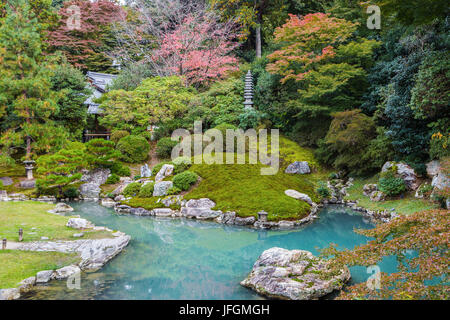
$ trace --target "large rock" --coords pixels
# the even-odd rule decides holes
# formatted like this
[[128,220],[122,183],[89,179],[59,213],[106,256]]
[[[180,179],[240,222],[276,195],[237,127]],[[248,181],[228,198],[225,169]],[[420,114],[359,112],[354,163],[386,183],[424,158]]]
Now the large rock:
[[0,177],[0,180],[3,184],[3,186],[9,186],[13,184],[13,180],[9,177]]
[[48,211],[48,212],[53,213],[61,213],[72,212],[74,209],[72,207],[65,203],[57,203],[55,208]]
[[132,179],[127,177],[128,178],[121,178],[121,180],[119,186],[115,188],[112,192],[113,195],[120,195],[129,184],[133,182],[133,180]]
[[166,177],[172,174],[174,169],[174,166],[169,164],[164,164],[159,171],[155,177],[155,182],[161,181],[162,180]]
[[36,283],[46,283],[50,281],[54,272],[53,270],[44,270],[46,271],[41,271],[36,274]]
[[448,176],[443,172],[441,172],[435,176],[432,181],[431,185],[435,188],[442,190],[446,188],[450,187],[450,180]]
[[378,189],[377,184],[365,184],[363,187],[363,194],[366,196],[371,196],[373,192],[378,191]]
[[289,189],[287,190],[285,190],[285,194],[290,197],[303,201],[307,202],[308,204],[312,206],[313,204],[313,202],[311,198],[306,194],[301,193],[295,190]]
[[167,195],[167,192],[171,187],[172,189],[173,185],[172,181],[159,181],[161,182],[156,182],[154,186],[153,196],[163,196]]
[[276,247],[264,251],[255,263],[251,272],[246,279],[241,282],[241,285],[252,289],[260,294],[271,298],[295,300],[308,300],[320,298],[336,290],[340,290],[343,286],[350,278],[350,273],[347,267],[345,266],[338,270],[332,270],[327,261],[314,257],[311,252],[302,250],[288,250]]
[[34,180],[23,180],[22,182],[21,180],[19,184],[20,188],[27,189],[31,189],[35,188],[36,184],[36,181]]
[[375,191],[370,194],[370,200],[374,202],[377,202],[384,201],[386,197],[384,193],[381,191]]
[[146,165],[141,166],[140,170],[140,174],[141,178],[151,177],[152,173],[152,172],[148,166],[148,164],[144,164]]
[[92,183],[97,185],[101,185],[105,183],[107,179],[111,172],[110,169],[99,168],[88,172],[84,174],[80,180],[84,182]]
[[431,178],[433,178],[441,172],[441,166],[439,161],[438,160],[434,160],[427,163],[426,166],[427,175]]
[[397,169],[396,174],[404,180],[406,187],[410,190],[416,190],[419,186],[419,182],[416,174],[413,168],[408,165],[404,163],[399,163],[389,162],[389,161],[384,164],[382,168],[382,172],[385,172],[392,168],[392,166],[396,165]]
[[218,218],[222,212],[213,210],[211,209],[216,206],[215,202],[207,198],[202,198],[200,199],[192,199],[186,202],[185,207],[181,208],[181,215],[182,215],[188,218],[202,220],[210,220]]
[[20,298],[20,292],[18,288],[12,288],[10,289],[0,289],[0,300],[14,300]]
[[101,200],[101,205],[105,207],[111,208],[115,206],[116,202],[113,200],[109,198],[106,198]]
[[79,189],[80,195],[83,199],[99,199],[99,197],[101,190],[98,184],[94,183],[90,182],[92,183],[88,183],[81,185]]
[[81,269],[77,266],[75,265],[71,265],[59,269],[55,271],[52,275],[52,278],[57,280],[61,280],[66,279],[76,274],[77,274],[81,273]]
[[307,161],[296,161],[292,163],[286,168],[285,173],[294,174],[307,174],[311,172],[309,165]]
[[85,219],[79,218],[70,218],[66,225],[68,227],[76,229],[89,229],[94,227],[94,225],[92,223]]

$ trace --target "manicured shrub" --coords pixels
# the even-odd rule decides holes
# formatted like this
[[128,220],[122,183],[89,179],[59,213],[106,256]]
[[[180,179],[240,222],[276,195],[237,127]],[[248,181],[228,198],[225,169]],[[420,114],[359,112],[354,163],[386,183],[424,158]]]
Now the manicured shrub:
[[319,186],[316,190],[323,198],[328,198],[330,195],[330,191],[327,186],[326,183],[320,181]]
[[149,198],[153,196],[154,187],[154,183],[152,182],[150,182],[141,187],[139,194],[139,197],[142,198]]
[[171,157],[171,153],[173,148],[174,147],[179,143],[176,141],[172,141],[170,137],[165,137],[160,139],[157,143],[156,148],[156,152],[158,156],[159,157],[164,159],[169,158]]
[[404,182],[403,179],[397,177],[389,171],[382,175],[378,182],[378,188],[384,193],[388,196],[395,196],[400,194],[406,191],[406,187]]
[[188,190],[192,185],[196,183],[198,176],[196,173],[189,171],[185,171],[174,176],[173,180],[173,185],[178,188],[184,191]]
[[150,146],[148,142],[144,137],[140,136],[133,135],[129,135],[121,139],[118,143],[116,148],[122,153],[121,159],[127,162],[132,163],[139,163],[144,161],[147,159],[149,150],[150,150]]
[[103,139],[93,139],[85,144],[86,150],[86,159],[88,163],[91,168],[95,168],[99,167],[108,168],[112,165],[115,159],[120,157],[121,155],[119,151],[114,149],[115,145],[112,141],[110,141]]
[[78,197],[79,195],[79,191],[74,187],[68,187],[64,192],[64,197],[66,198],[73,199]]
[[117,130],[113,132],[112,133],[110,137],[111,141],[113,141],[116,145],[119,141],[119,140],[131,134],[127,131],[125,130]]
[[177,157],[179,158],[175,158],[172,162],[174,166],[174,173],[175,175],[185,171],[189,169],[191,165],[191,163],[190,158],[186,157]]
[[110,175],[107,179],[105,183],[106,184],[115,184],[119,182],[120,181],[120,177],[114,173]]
[[152,133],[148,131],[144,131],[142,132],[138,135],[144,137],[147,141],[151,141]]
[[119,162],[114,162],[111,168],[111,173],[114,174],[118,175],[120,177],[128,177],[131,175],[131,171],[129,167],[126,166]]
[[123,195],[126,197],[135,196],[140,193],[141,185],[142,184],[135,182],[128,184],[125,188],[123,192]]

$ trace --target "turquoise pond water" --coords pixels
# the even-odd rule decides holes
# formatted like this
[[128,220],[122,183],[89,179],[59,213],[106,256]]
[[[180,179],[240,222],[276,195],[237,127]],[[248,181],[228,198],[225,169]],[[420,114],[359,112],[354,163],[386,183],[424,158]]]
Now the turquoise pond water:
[[[239,282],[246,277],[259,255],[265,250],[275,246],[290,249],[304,249],[318,255],[317,249],[326,247],[335,242],[341,248],[352,248],[356,245],[366,242],[368,238],[354,233],[353,228],[370,228],[374,226],[364,220],[362,216],[352,210],[341,207],[328,207],[319,213],[320,219],[299,229],[286,231],[259,231],[242,227],[226,226],[210,222],[180,219],[167,219],[118,215],[111,209],[105,208],[93,203],[73,203],[74,214],[78,214],[100,226],[104,226],[130,234],[132,239],[126,249],[98,272],[83,274],[81,280],[81,289],[68,289],[64,281],[53,281],[23,298],[30,299],[263,299],[250,290],[240,286]],[[370,275],[364,267],[355,267],[351,269],[353,282],[365,281]],[[395,259],[385,259],[379,266],[383,272],[393,272],[396,268]]]

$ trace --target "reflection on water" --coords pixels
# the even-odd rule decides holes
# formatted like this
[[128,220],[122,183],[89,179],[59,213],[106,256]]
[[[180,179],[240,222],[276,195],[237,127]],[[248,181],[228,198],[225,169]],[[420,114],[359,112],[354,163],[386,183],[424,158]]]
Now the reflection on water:
[[[318,255],[317,249],[326,247],[331,243],[336,243],[341,248],[351,248],[358,244],[366,242],[367,238],[353,232],[353,228],[368,228],[373,227],[359,215],[348,209],[340,207],[330,207],[319,212],[320,219],[300,229],[285,231],[256,231],[244,227],[226,226],[210,222],[200,222],[193,220],[116,215],[112,209],[105,208],[93,203],[72,203],[75,210],[72,214],[78,214],[100,226],[104,226],[130,234],[132,239],[125,250],[98,272],[82,274],[81,289],[67,289],[65,281],[54,281],[25,296],[26,299],[262,299],[258,295],[239,285],[251,269],[254,262],[263,251],[274,246],[290,249],[304,249]],[[351,268],[353,281],[358,282],[365,281],[369,275],[364,268]],[[395,268],[395,259],[386,259],[380,265],[382,272],[393,272]]]

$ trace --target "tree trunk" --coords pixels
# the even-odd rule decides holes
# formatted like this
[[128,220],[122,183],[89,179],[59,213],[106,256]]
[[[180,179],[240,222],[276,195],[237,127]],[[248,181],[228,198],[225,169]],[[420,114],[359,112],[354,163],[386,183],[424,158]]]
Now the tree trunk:
[[262,57],[261,40],[261,26],[259,23],[255,30],[256,32],[256,56],[257,58],[261,58]]
[[31,138],[32,137],[28,136],[26,138],[26,159],[31,159]]

